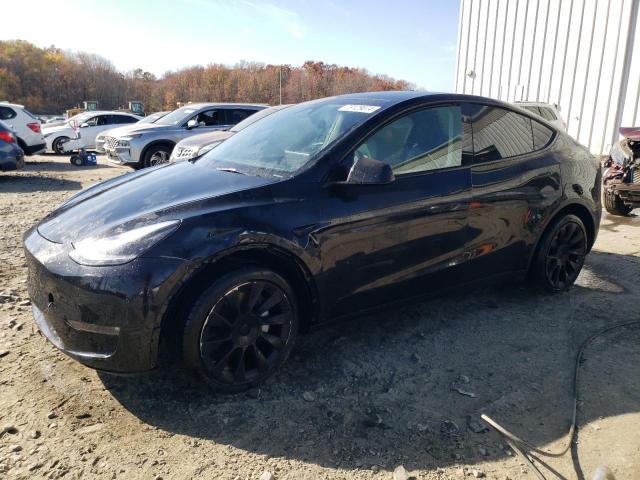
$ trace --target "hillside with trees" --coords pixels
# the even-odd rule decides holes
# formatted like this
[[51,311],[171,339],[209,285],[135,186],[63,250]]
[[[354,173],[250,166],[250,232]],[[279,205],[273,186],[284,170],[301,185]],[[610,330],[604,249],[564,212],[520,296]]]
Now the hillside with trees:
[[252,62],[241,62],[233,66],[218,64],[190,67],[166,73],[159,78],[141,69],[121,73],[108,59],[89,53],[72,53],[53,47],[41,48],[22,40],[0,41],[0,99],[23,104],[34,113],[58,113],[81,104],[82,100],[98,100],[102,109],[123,108],[130,99],[143,101],[147,112],[175,109],[177,102],[201,101],[248,102],[278,104],[280,100],[280,81],[282,86],[282,103],[294,103],[337,94],[366,91],[396,90],[414,88],[410,83],[383,75],[374,75],[363,69],[340,66],[309,60],[299,67],[288,65],[270,65]]

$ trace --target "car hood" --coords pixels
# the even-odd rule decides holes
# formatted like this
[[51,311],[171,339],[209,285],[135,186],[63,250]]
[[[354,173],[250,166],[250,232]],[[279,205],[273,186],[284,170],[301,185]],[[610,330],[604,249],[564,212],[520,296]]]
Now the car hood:
[[620,127],[619,132],[622,136],[631,140],[638,141],[640,141],[640,127]]
[[[107,136],[115,137],[128,133],[135,128],[136,124],[131,124],[119,127],[112,128],[99,133],[96,138],[103,138]],[[140,128],[140,126],[137,127]]]
[[136,172],[109,180],[93,186],[79,193],[64,203],[41,221],[37,228],[41,236],[55,243],[69,243],[94,236],[126,223],[153,222],[161,219],[181,219],[187,216],[190,206],[195,202],[210,199],[276,182],[278,178],[266,178],[221,171],[197,162],[179,162]]
[[157,132],[171,130],[177,130],[182,128],[176,125],[168,125],[146,124],[141,125],[135,124],[129,126],[125,132],[118,132],[121,136],[123,133],[130,134],[143,134],[151,132]]
[[214,143],[221,142],[225,140],[234,135],[234,132],[228,131],[216,131],[199,134],[192,136],[180,141],[177,146],[182,147],[202,147]]

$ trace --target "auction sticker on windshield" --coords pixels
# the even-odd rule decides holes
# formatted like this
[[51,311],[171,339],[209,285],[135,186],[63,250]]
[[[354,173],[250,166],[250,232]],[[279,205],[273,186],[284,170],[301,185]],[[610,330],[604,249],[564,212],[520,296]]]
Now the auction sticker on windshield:
[[362,105],[357,105],[350,104],[342,106],[338,109],[339,111],[352,112],[365,113],[369,114],[374,112],[380,109],[382,107],[378,106]]

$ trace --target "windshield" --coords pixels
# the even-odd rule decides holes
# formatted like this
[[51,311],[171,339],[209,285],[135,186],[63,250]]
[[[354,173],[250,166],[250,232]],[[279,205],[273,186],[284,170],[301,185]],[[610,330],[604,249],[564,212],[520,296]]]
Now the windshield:
[[235,133],[240,131],[259,120],[285,108],[289,107],[291,105],[281,105],[267,108],[259,111],[251,115],[237,124],[228,130]]
[[382,107],[374,105],[360,105],[347,104],[348,100],[339,98],[329,98],[305,103],[287,108],[269,116],[256,123],[250,128],[242,130],[200,158],[198,162],[214,168],[231,169],[240,173],[261,176],[289,177],[309,163],[316,155],[351,129],[367,120]]
[[154,123],[160,125],[180,125],[186,122],[198,109],[191,106],[184,106],[169,113]]
[[72,122],[76,122],[78,126],[90,117],[94,115],[93,113],[89,113],[83,112],[85,113],[80,113],[75,115],[68,119],[67,123],[72,125]]

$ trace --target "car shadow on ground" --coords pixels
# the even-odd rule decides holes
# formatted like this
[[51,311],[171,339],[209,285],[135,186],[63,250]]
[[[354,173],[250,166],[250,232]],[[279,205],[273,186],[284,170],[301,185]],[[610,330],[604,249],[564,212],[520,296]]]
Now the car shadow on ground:
[[79,181],[40,176],[36,174],[33,175],[27,174],[23,171],[21,173],[9,172],[0,174],[0,193],[19,193],[41,191],[61,191],[80,190],[83,186]]
[[[227,396],[213,394],[185,379],[179,371],[161,371],[139,378],[100,376],[105,386],[124,407],[144,422],[169,432],[210,440],[265,455],[297,459],[324,466],[351,469],[378,467],[389,470],[402,463],[409,469],[431,469],[459,463],[474,463],[510,454],[503,441],[493,432],[480,432],[476,421],[481,411],[536,445],[564,444],[571,416],[573,363],[578,347],[591,333],[607,325],[638,319],[637,274],[640,269],[640,257],[592,252],[577,284],[570,292],[557,295],[539,294],[526,285],[497,285],[467,290],[328,327],[302,337],[284,369],[267,385],[243,394]],[[594,395],[579,409],[579,423],[640,410],[639,347],[640,330],[615,332],[586,351],[583,389],[619,393],[605,397]],[[596,364],[589,359],[598,352],[606,352],[610,362]],[[615,356],[620,345],[625,346],[625,359]]]

